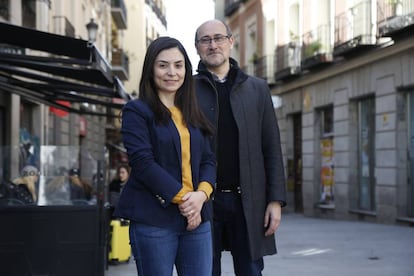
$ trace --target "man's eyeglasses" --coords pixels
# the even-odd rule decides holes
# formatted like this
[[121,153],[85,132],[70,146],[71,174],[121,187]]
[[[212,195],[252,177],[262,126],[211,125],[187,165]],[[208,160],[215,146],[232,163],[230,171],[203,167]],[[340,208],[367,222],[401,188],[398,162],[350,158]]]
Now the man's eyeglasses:
[[201,45],[206,46],[208,46],[213,41],[218,45],[219,45],[223,44],[226,40],[230,38],[230,36],[226,35],[217,35],[212,38],[207,36],[205,37],[203,37],[196,41]]

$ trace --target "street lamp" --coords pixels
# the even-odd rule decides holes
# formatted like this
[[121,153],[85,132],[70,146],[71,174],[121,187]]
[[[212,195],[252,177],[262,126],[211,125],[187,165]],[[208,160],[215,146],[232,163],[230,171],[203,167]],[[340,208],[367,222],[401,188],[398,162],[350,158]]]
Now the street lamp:
[[98,24],[94,22],[94,19],[92,18],[91,17],[90,21],[86,26],[88,33],[88,41],[93,44],[96,40],[97,36]]

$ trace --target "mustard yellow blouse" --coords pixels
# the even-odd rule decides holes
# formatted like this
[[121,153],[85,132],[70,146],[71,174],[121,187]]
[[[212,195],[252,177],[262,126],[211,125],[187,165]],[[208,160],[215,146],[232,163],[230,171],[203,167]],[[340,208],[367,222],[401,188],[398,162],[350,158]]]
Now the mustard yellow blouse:
[[[178,131],[180,138],[181,147],[182,163],[182,183],[183,187],[176,195],[172,200],[173,203],[179,204],[183,202],[182,198],[185,194],[189,192],[194,191],[193,186],[192,180],[191,161],[190,136],[187,126],[183,123],[183,119],[181,111],[176,107],[169,108],[171,113],[173,121]],[[198,186],[197,191],[203,191],[207,196],[209,198],[213,190],[213,189],[209,183],[202,181]]]

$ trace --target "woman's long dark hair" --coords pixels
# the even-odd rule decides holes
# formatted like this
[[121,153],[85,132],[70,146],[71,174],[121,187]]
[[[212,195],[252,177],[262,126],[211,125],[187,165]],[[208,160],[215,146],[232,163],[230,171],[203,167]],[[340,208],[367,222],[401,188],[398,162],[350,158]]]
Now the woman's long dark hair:
[[159,37],[152,42],[149,46],[146,53],[143,66],[142,75],[139,87],[139,99],[147,103],[155,114],[156,121],[162,124],[166,124],[171,116],[171,114],[167,107],[163,104],[159,98],[154,79],[154,69],[155,61],[160,52],[167,49],[176,48],[181,52],[184,57],[185,65],[185,75],[183,84],[178,90],[175,96],[175,104],[182,112],[184,123],[201,129],[205,134],[210,135],[213,133],[213,129],[211,125],[199,108],[198,105],[195,93],[195,87],[192,72],[192,66],[189,58],[182,44],[176,39],[169,37]]

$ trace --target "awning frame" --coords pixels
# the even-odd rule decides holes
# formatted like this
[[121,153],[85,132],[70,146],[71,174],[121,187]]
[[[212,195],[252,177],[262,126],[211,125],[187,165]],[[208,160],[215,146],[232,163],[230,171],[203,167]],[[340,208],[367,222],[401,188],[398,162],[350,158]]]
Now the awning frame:
[[[68,107],[55,102],[60,100],[78,103],[86,103],[119,109],[131,98],[124,88],[121,81],[112,73],[112,68],[98,50],[95,45],[85,40],[68,37],[40,31],[0,22],[0,43],[4,47],[0,48],[0,92],[11,92],[46,105],[53,106],[66,111],[81,114],[104,116],[113,116],[110,112],[104,113],[84,109],[81,105]],[[1,51],[8,48],[24,48],[21,54],[14,51]],[[31,50],[44,52],[38,55]],[[122,99],[121,104],[118,99]]]

